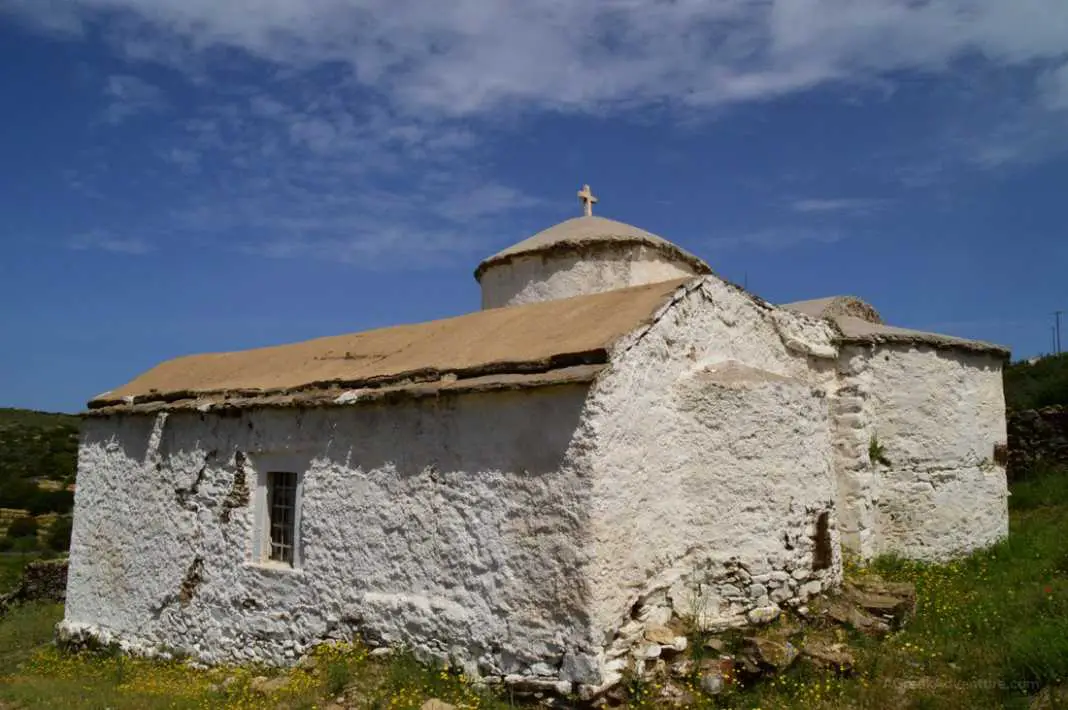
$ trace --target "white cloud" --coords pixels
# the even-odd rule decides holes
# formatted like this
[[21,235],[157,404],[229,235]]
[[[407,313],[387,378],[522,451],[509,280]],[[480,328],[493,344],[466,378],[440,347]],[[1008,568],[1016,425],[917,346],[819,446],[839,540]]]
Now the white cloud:
[[118,236],[102,230],[92,230],[72,237],[66,245],[72,250],[97,250],[121,254],[134,255],[141,255],[146,254],[153,250],[152,246],[145,240],[135,237]]
[[442,4],[409,0],[264,0],[242,3],[207,0],[74,0],[50,2],[7,0],[0,7],[26,21],[51,29],[84,30],[90,21],[106,15],[114,20],[107,36],[130,56],[202,70],[207,50],[227,46],[287,68],[307,68],[329,60],[347,65],[360,85],[378,90],[409,115],[426,111],[465,116],[496,108],[546,107],[594,111],[614,103],[652,103],[666,100],[686,105],[703,106],[771,98],[830,82],[869,81],[898,69],[948,73],[959,58],[979,55],[998,65],[1024,66],[1034,62],[1059,62],[1068,51],[1068,3],[1060,0],[683,0],[653,3],[643,0],[540,0],[459,0]]
[[104,113],[104,121],[116,125],[131,117],[145,113],[164,111],[167,104],[164,93],[157,87],[135,76],[127,75],[113,75],[108,77],[104,91],[107,103]]
[[[128,59],[176,68],[204,91],[193,109],[173,100],[169,109],[194,112],[181,118],[180,135],[152,148],[186,196],[163,219],[167,228],[195,233],[200,239],[267,256],[331,258],[357,262],[397,255],[418,264],[481,248],[495,221],[538,200],[488,177],[477,159],[487,131],[505,118],[536,110],[602,113],[668,104],[685,117],[716,115],[710,108],[772,99],[831,84],[885,88],[902,70],[953,76],[965,60],[1024,73],[1033,80],[1026,95],[1002,102],[1019,107],[964,130],[959,122],[937,138],[985,168],[1031,159],[1063,141],[1064,102],[1068,101],[1068,3],[1063,0],[569,0],[462,0],[440,3],[397,0],[0,0],[0,14],[73,38],[96,34]],[[107,79],[105,118],[113,125],[169,106],[160,89],[132,75],[115,75]],[[831,243],[843,237],[838,231],[768,230],[713,240],[709,246],[776,249],[800,243]],[[884,206],[881,200],[833,197],[796,198],[789,207],[802,214],[867,214]],[[252,58],[272,76],[256,87],[235,87],[236,65]],[[96,247],[136,253],[138,241],[97,239]],[[910,167],[914,181],[933,180],[941,167],[927,164]],[[331,81],[322,81],[323,68],[340,69]]]
[[886,206],[887,201],[883,199],[871,198],[805,198],[793,200],[789,206],[793,211],[807,214],[840,213],[860,215],[872,214]]

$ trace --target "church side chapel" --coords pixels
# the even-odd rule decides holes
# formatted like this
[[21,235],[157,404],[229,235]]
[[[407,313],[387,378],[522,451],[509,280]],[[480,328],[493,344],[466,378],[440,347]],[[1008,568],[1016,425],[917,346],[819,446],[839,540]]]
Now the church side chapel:
[[360,638],[464,665],[470,674],[588,693],[616,682],[648,643],[644,637],[680,618],[714,629],[764,622],[841,583],[844,556],[865,560],[884,553],[938,561],[989,545],[1008,534],[1001,369],[1009,353],[999,346],[887,326],[873,307],[853,297],[835,297],[775,306],[716,276],[704,261],[654,234],[591,213],[596,200],[587,186],[578,193],[585,212],[489,257],[474,271],[482,289],[482,310],[457,317],[240,352],[195,355],[171,360],[92,400],[81,440],[64,638],[117,642],[127,651],[148,654],[177,649],[206,662],[291,663],[323,640]]

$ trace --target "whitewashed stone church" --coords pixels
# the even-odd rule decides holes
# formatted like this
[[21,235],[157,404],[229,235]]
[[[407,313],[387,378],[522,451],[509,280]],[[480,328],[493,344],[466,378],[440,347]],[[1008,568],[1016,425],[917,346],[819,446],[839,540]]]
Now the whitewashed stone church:
[[715,276],[702,260],[648,231],[591,215],[593,196],[582,190],[587,215],[562,222],[483,261],[474,272],[482,287],[483,310],[458,317],[247,351],[178,357],[91,401],[81,446],[66,616],[59,633],[119,642],[129,650],[180,649],[208,662],[255,660],[283,664],[324,639],[361,637],[456,661],[484,676],[533,679],[584,691],[616,680],[642,630],[683,616],[711,628],[764,620],[840,582],[843,554],[865,559],[885,552],[935,561],[988,545],[1007,535],[1002,365],[1009,353],[999,346],[885,326],[871,306],[848,296],[775,306]]

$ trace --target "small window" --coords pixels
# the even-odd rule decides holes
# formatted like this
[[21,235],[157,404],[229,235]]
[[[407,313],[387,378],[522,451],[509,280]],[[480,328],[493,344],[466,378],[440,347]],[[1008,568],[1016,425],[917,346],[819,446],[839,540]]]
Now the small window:
[[268,524],[270,539],[270,547],[268,560],[293,565],[295,558],[297,483],[297,474],[292,472],[278,471],[269,471],[268,476]]

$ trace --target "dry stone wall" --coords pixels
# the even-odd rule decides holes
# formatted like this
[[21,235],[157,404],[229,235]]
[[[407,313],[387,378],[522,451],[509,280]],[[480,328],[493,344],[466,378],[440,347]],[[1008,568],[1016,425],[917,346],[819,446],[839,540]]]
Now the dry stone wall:
[[4,595],[0,595],[0,619],[15,604],[32,601],[64,602],[66,595],[68,564],[67,559],[32,561],[26,565],[19,583],[13,590]]
[[1008,447],[1007,460],[1009,481],[1022,480],[1035,468],[1054,466],[1068,466],[1068,407],[1053,406],[1041,409],[1010,412],[1008,416]]

